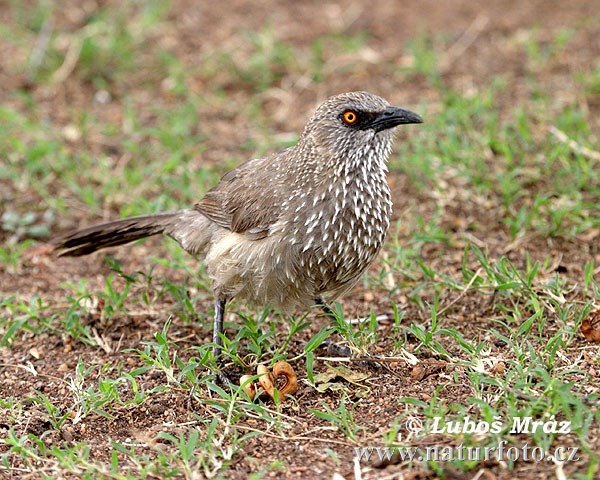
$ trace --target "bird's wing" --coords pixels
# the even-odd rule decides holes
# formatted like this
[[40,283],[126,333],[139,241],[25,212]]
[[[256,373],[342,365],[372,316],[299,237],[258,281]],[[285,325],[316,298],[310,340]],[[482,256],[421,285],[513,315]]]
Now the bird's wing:
[[275,179],[279,177],[274,172],[281,157],[286,151],[268,157],[249,160],[224,175],[218,184],[213,187],[193,208],[200,212],[220,226],[236,233],[242,233],[253,239],[259,239],[267,236],[270,226],[279,219],[281,211],[281,206],[279,202],[281,191],[277,192],[283,185]]

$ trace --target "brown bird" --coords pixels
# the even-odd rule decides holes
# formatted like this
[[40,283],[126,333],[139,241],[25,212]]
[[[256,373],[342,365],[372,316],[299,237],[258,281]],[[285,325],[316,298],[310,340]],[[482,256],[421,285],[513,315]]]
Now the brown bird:
[[81,256],[103,248],[124,244],[150,235],[165,234],[174,239],[190,254],[204,258],[215,297],[214,336],[213,355],[218,359],[222,343],[224,310],[228,301],[237,296],[257,305],[269,305],[286,313],[331,301],[348,291],[373,262],[383,243],[392,211],[391,195],[386,179],[387,163],[393,140],[393,126],[423,122],[420,116],[408,110],[392,106],[384,99],[366,92],[350,92],[331,97],[319,107],[306,125],[296,145],[267,157],[249,160],[227,173],[193,208],[116,220],[70,233],[56,240],[55,248],[62,249],[60,255]]

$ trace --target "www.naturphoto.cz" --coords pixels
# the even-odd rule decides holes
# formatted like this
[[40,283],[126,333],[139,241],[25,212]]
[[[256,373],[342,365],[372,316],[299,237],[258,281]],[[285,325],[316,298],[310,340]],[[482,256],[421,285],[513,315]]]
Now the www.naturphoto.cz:
[[0,7],[0,479],[436,479],[597,479],[600,475],[600,41],[600,4],[593,0],[399,2],[394,0],[215,2],[184,0],[3,0]]

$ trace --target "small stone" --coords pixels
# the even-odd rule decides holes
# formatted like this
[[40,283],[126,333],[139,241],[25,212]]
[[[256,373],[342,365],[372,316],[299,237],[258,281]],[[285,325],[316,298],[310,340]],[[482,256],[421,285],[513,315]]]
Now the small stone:
[[99,90],[95,93],[94,97],[95,101],[100,104],[106,104],[111,101],[111,96],[109,92],[105,90]]
[[418,381],[422,380],[425,374],[425,371],[421,366],[417,365],[412,369],[411,375],[411,379],[414,381]]
[[74,125],[70,124],[65,126],[62,130],[62,134],[65,139],[70,142],[74,142],[78,141],[81,137],[81,133],[79,129]]
[[165,413],[166,408],[164,405],[160,404],[152,404],[149,409],[152,414],[157,414],[155,415],[162,414],[164,411]]

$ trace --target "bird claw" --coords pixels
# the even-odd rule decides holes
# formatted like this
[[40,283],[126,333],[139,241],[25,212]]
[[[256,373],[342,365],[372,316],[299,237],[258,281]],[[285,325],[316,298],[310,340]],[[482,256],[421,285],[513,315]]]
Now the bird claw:
[[369,368],[377,369],[377,370],[381,369],[381,365],[377,361],[375,357],[373,360],[362,360],[363,357],[359,360],[355,357],[352,351],[349,347],[340,345],[326,340],[319,345],[319,348],[326,348],[327,355],[332,356],[345,357],[354,359],[358,360],[357,363],[361,366]]
[[222,385],[230,388],[234,386],[235,384],[223,370],[219,370],[217,374],[216,375],[216,382],[218,385]]
[[[231,377],[231,374],[226,372],[225,365],[225,361],[217,355],[216,357],[216,368],[217,368],[215,381],[217,385],[222,385],[230,388],[230,389],[234,387],[236,383]],[[237,377],[233,373],[233,378]]]

